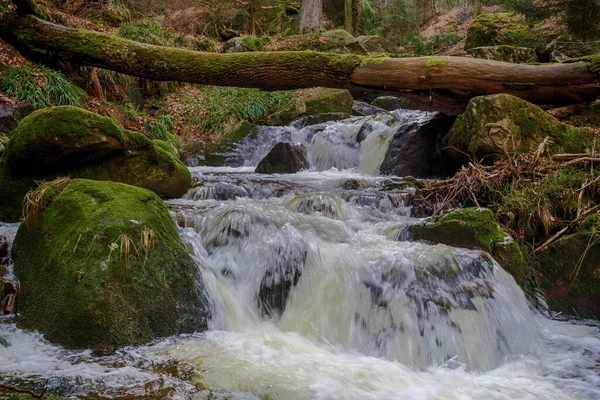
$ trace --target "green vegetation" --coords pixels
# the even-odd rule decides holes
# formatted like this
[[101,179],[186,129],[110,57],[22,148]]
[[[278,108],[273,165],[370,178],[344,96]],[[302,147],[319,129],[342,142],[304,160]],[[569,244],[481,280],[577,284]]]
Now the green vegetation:
[[447,50],[461,41],[463,37],[453,32],[434,35],[430,38],[426,39],[422,38],[418,33],[413,32],[409,32],[401,38],[400,43],[406,50],[415,55],[424,56],[437,54],[445,50]]
[[25,223],[21,225],[14,242],[13,254],[22,289],[19,299],[19,323],[23,327],[40,331],[50,340],[70,348],[116,347],[147,342],[159,337],[205,329],[201,289],[197,285],[197,268],[180,239],[177,229],[164,203],[151,191],[113,182],[61,179],[41,186],[27,197],[25,208],[28,212]]
[[133,40],[138,42],[162,46],[186,48],[193,48],[193,43],[184,36],[170,32],[155,21],[147,19],[141,19],[123,24],[116,33],[116,35],[126,39]]
[[82,106],[87,97],[87,95],[84,90],[76,86],[61,73],[42,66],[34,68],[28,66],[12,67],[5,71],[0,77],[0,90],[8,95],[13,96],[21,100],[30,102],[36,108],[41,108],[62,105],[67,105]]

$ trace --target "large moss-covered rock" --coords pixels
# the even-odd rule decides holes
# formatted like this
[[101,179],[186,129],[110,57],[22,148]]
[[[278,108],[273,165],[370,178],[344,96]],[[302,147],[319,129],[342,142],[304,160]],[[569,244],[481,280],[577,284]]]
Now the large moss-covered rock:
[[21,327],[40,331],[47,339],[70,348],[114,347],[147,342],[158,337],[205,329],[205,313],[197,266],[188,253],[178,234],[177,229],[164,203],[151,191],[119,183],[76,179],[71,181],[65,179],[42,185],[34,194],[39,213],[31,212],[25,223],[21,224],[13,245],[15,272],[21,283],[21,292],[18,298],[18,322]]
[[181,162],[165,145],[151,140],[140,133],[125,130],[112,119],[73,106],[61,106],[39,110],[24,118],[14,131],[3,156],[4,166],[11,176],[19,178],[52,179],[57,176],[66,175],[90,179],[118,181],[152,190],[160,196],[170,198],[183,196],[191,184],[191,176],[188,169]]
[[270,39],[267,37],[260,38],[252,36],[242,36],[240,37],[236,37],[229,40],[224,44],[224,49],[225,53],[252,52],[258,51],[262,51],[266,45],[270,42]]
[[501,266],[511,274],[522,288],[527,291],[531,289],[531,274],[526,253],[517,242],[498,225],[493,214],[489,209],[472,207],[458,210],[439,216],[430,218],[423,223],[409,226],[408,231],[408,238],[415,240],[422,240],[433,243],[441,243],[451,246],[472,249],[480,249],[492,255]]
[[470,55],[476,58],[499,61],[522,64],[525,63],[533,63],[538,62],[538,58],[537,53],[533,49],[525,47],[519,47],[504,45],[498,46],[487,46],[471,48],[466,52]]
[[598,237],[590,238],[590,234],[576,233],[559,239],[538,255],[538,266],[537,271],[538,281],[544,292],[550,308],[559,312],[585,318],[600,319],[600,246]]
[[494,14],[482,14],[475,18],[468,30],[465,45],[465,50],[477,47],[486,46],[507,45],[520,46],[527,45],[529,40],[529,30],[523,19],[516,15],[508,13],[498,13]]
[[539,107],[514,96],[506,94],[495,94],[497,95],[482,96],[471,99],[464,114],[458,117],[449,133],[442,139],[442,145],[445,149],[445,153],[453,161],[461,164],[469,160],[464,153],[472,155],[489,163],[505,157],[505,150],[512,153],[522,153],[535,151],[543,140],[548,137],[547,148],[554,152],[566,152],[579,153],[585,151],[586,147],[592,144],[594,135],[591,130],[579,128],[572,128],[562,123]]
[[266,50],[273,51],[297,51],[308,50],[340,54],[365,54],[368,52],[358,40],[346,31],[341,29],[322,32],[315,34],[310,34],[290,36],[274,40],[265,47]]
[[352,114],[353,98],[349,91],[341,89],[319,88],[297,90],[292,100],[285,104],[273,114],[268,117],[266,121],[266,125],[284,125],[302,116],[337,113]]

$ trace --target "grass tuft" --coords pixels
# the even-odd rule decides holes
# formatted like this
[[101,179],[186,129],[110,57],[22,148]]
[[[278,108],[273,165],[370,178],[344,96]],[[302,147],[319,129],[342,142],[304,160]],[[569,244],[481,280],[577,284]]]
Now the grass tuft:
[[1,91],[9,95],[30,103],[37,109],[47,107],[65,105],[82,106],[87,97],[85,91],[71,82],[61,73],[42,66],[34,68],[28,66],[12,67],[4,72],[0,77],[0,87]]

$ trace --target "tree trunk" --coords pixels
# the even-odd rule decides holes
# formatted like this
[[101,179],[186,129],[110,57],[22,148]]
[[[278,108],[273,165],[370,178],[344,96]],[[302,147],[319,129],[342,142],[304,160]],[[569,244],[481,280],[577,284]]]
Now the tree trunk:
[[300,34],[304,34],[309,33],[316,31],[320,28],[320,20],[322,12],[322,0],[302,0],[300,11]]
[[360,35],[360,29],[362,14],[362,0],[352,0],[354,1],[353,10],[353,30],[352,34],[356,37]]
[[349,33],[352,35],[354,34],[353,30],[353,6],[354,0],[344,0],[344,29]]
[[0,21],[0,37],[23,50],[78,64],[110,69],[124,74],[162,81],[179,81],[222,86],[254,87],[270,90],[283,90],[319,86],[345,88],[357,91],[381,90],[386,91],[422,91],[429,97],[434,91],[462,91],[471,96],[498,93],[509,93],[535,103],[570,104],[594,100],[600,93],[600,56],[593,56],[590,61],[534,66],[460,57],[373,58],[350,54],[335,54],[312,52],[268,52],[217,54],[143,44],[106,34],[56,25],[29,15],[24,17],[13,16]]
[[482,0],[474,0],[474,17],[476,17],[480,15],[481,14],[482,6]]

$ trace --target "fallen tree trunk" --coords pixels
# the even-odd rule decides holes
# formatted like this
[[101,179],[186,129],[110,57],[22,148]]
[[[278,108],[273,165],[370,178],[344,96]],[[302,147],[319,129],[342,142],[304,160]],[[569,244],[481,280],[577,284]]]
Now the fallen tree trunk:
[[508,93],[536,103],[573,104],[595,99],[600,93],[600,76],[597,72],[596,64],[600,65],[600,56],[595,56],[588,61],[538,66],[517,64],[461,57],[374,58],[349,54],[333,54],[313,52],[266,52],[223,54],[204,53],[182,49],[156,46],[130,41],[113,35],[56,25],[31,15],[22,16],[10,15],[0,20],[0,37],[20,48],[78,64],[105,68],[125,74],[160,81],[179,81],[222,86],[254,87],[269,90],[293,89],[318,86],[352,89],[395,91],[407,90],[429,92],[436,90],[455,90],[467,92],[470,96],[499,93]]

